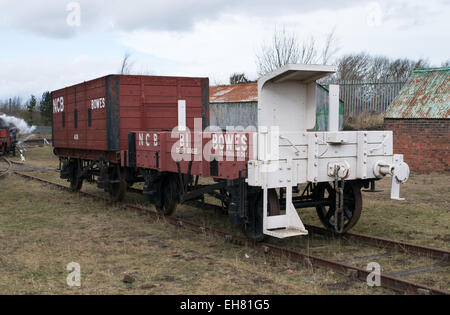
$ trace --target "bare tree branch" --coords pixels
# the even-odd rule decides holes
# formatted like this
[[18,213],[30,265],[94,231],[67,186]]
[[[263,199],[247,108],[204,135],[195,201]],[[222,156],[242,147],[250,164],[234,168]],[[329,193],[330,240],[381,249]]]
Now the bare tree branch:
[[331,60],[337,53],[339,50],[338,46],[337,48],[336,30],[336,26],[327,36],[325,42],[324,48],[322,52],[322,64],[328,64]]
[[399,81],[403,82],[408,80],[414,70],[420,68],[426,68],[430,66],[428,61],[421,59],[417,60],[403,59],[398,59],[392,60],[387,57],[381,56],[371,56],[365,53],[355,54],[345,55],[340,58],[337,63],[338,69],[335,79],[342,81],[364,81],[368,82],[385,81]]
[[129,74],[131,73],[134,62],[130,60],[131,58],[131,54],[128,52],[124,55],[121,66],[120,74]]
[[300,59],[300,52],[297,38],[295,34],[286,32],[285,28],[281,31],[275,30],[270,44],[262,45],[261,53],[257,56],[258,74],[262,76],[279,68],[287,64],[294,63],[298,63]]
[[300,42],[295,33],[288,33],[284,27],[281,31],[275,30],[270,43],[262,46],[260,53],[256,55],[257,60],[258,74],[262,76],[279,68],[287,64],[297,63],[308,64],[327,63],[337,51],[335,44],[335,29],[326,37],[325,46],[321,53],[317,46],[316,39],[312,36],[307,40]]

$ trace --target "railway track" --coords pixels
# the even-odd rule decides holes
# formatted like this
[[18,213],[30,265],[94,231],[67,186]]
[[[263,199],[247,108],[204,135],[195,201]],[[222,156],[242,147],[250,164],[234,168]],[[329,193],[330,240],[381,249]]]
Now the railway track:
[[[184,220],[172,217],[163,218],[169,223],[179,228],[185,228],[200,234],[204,233],[208,233],[222,238],[226,241],[236,245],[252,247],[264,253],[280,257],[286,257],[294,261],[303,263],[306,262],[312,266],[324,268],[331,270],[337,273],[345,275],[351,278],[366,282],[370,272],[365,269],[345,263],[331,260],[295,250],[267,243],[251,243],[244,237],[216,229],[209,228],[199,224]],[[448,261],[449,252],[444,250],[404,243],[380,238],[351,233],[346,238],[355,240],[378,247],[396,249],[400,251],[417,254],[440,259]],[[381,286],[399,293],[408,294],[450,295],[450,292],[442,290],[384,274],[380,274]],[[15,174],[29,180],[32,180],[56,187],[63,190],[70,191],[69,187],[44,179],[14,171]],[[126,209],[140,212],[144,212],[155,218],[160,216],[154,211],[144,207],[127,204],[120,204]],[[99,201],[110,202],[107,198],[84,192],[79,192],[80,195]],[[326,234],[331,236],[333,234],[324,229],[310,226],[309,229],[314,233]],[[204,204],[195,202],[190,205],[197,206]],[[140,190],[133,189],[133,191],[138,192]],[[207,206],[218,207],[213,205]]]
[[10,162],[7,158],[3,157],[1,159],[5,161],[7,164],[8,165],[6,169],[0,170],[0,178],[6,176],[9,172],[12,166],[11,160]]
[[[347,232],[346,234],[338,236],[346,240],[350,241],[354,241],[362,243],[380,248],[391,249],[396,250],[400,252],[428,257],[438,259],[446,262],[450,262],[450,251],[442,249],[412,244],[388,239],[379,237]],[[307,225],[306,228],[311,232],[324,235],[331,236],[329,237],[337,236],[335,233],[320,227],[313,226]]]
[[[379,248],[395,250],[402,253],[412,254],[437,259],[446,262],[450,262],[450,251],[443,249],[424,246],[407,243],[379,237],[360,234],[348,232],[343,235],[336,234],[324,228],[310,225],[305,225],[305,228],[311,233],[324,235],[330,237],[336,237],[341,238],[347,241],[353,241],[365,244]],[[203,204],[200,202],[191,202],[191,206],[200,207],[205,206],[210,208],[219,210],[222,207],[209,204]],[[134,193],[140,190],[133,189]]]

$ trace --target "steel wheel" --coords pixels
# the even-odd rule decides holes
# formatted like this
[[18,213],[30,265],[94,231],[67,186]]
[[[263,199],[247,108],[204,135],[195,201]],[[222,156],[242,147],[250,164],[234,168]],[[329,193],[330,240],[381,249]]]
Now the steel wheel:
[[225,199],[221,200],[222,208],[225,209],[225,212],[226,214],[230,206],[230,204],[232,197],[230,192],[225,189],[221,189],[220,192],[220,193],[224,198]]
[[127,190],[127,182],[125,181],[124,170],[119,167],[113,167],[108,170],[108,175],[106,176],[107,180],[108,190],[110,197],[111,201],[115,202],[119,202],[123,201],[125,194]]
[[[355,182],[346,182],[344,189],[344,224],[343,233],[349,231],[359,220],[362,209],[362,205],[361,186]],[[330,183],[320,183],[316,188],[315,194],[317,199],[328,199],[331,203],[328,205],[324,205],[316,207],[317,213],[323,225],[328,229],[335,232],[335,213],[336,209],[335,202],[335,190]]]
[[70,182],[70,187],[71,191],[76,192],[80,191],[82,187],[83,183],[83,180],[80,175],[79,165],[78,161],[74,161],[76,162],[70,162],[72,163],[71,168],[71,175],[69,180]]
[[159,214],[163,216],[171,216],[175,211],[178,205],[177,185],[178,185],[176,176],[168,175],[164,176],[158,186],[159,192],[159,197],[156,203],[156,208]]
[[[264,240],[265,236],[263,232],[263,191],[259,190],[256,194],[249,194],[249,200],[248,223],[244,224],[243,232],[248,239],[255,242],[260,242]],[[268,216],[280,215],[280,205],[278,195],[276,189],[269,189],[268,192]]]

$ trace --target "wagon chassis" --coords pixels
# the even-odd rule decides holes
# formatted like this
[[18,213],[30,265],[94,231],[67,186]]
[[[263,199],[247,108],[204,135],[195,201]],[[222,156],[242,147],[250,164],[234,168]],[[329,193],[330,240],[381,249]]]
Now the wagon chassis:
[[[208,195],[220,201],[224,210],[229,215],[231,222],[240,227],[249,238],[254,241],[263,241],[264,233],[259,225],[262,209],[258,208],[262,193],[261,189],[248,186],[246,179],[247,169],[239,170],[239,179],[229,180],[216,179],[214,184],[204,185],[199,184],[199,176],[191,175],[192,162],[188,163],[187,174],[182,173],[180,162],[177,162],[177,173],[164,172],[137,168],[123,167],[105,158],[99,158],[92,160],[64,157],[60,157],[60,166],[61,178],[69,181],[73,191],[79,191],[84,180],[90,183],[97,183],[98,187],[109,193],[112,201],[122,201],[126,190],[136,183],[141,182],[145,183],[143,193],[150,202],[154,203],[161,215],[171,215],[178,205],[192,201],[199,201],[205,204],[205,195]],[[359,219],[362,205],[351,211],[344,212],[344,191],[335,188],[344,185],[344,180],[335,181],[334,187],[329,183],[308,183],[301,194],[298,187],[294,187],[295,196],[291,196],[295,209],[316,208],[320,219],[326,228],[337,233],[344,233],[356,224]],[[277,191],[272,189],[269,195],[270,203],[269,215],[279,215],[286,211],[286,190],[282,188]],[[361,187],[369,188],[370,183],[374,187],[374,180],[359,180],[348,183],[356,188],[359,195]],[[346,215],[347,224],[339,223],[336,215],[339,199],[341,199],[342,223]],[[322,192],[324,185],[330,189],[329,194],[325,197]],[[353,206],[345,205],[348,208]]]

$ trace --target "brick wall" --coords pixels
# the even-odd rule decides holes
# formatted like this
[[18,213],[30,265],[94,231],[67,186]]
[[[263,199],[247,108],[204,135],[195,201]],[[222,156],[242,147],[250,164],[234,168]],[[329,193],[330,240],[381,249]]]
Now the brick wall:
[[450,171],[450,119],[385,119],[385,129],[394,131],[394,153],[399,154],[404,154],[405,160],[409,165],[412,171],[423,173]]

